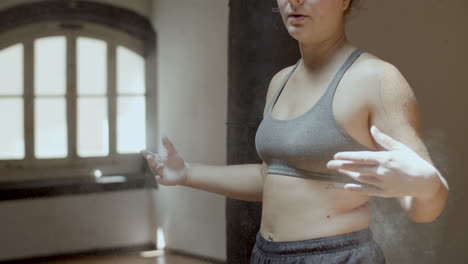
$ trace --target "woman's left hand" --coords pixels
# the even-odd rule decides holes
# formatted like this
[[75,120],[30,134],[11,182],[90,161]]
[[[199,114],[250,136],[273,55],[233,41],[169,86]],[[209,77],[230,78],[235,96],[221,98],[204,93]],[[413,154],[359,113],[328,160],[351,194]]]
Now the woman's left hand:
[[429,162],[420,157],[416,152],[402,143],[383,133],[373,125],[370,130],[372,135],[376,142],[387,150],[381,151],[353,151],[339,152],[334,155],[334,159],[327,162],[327,168],[336,169],[341,173],[363,183],[361,184],[348,183],[343,186],[347,190],[361,192],[372,196],[387,197],[413,196],[422,199],[430,199],[436,192],[441,184],[438,170]]

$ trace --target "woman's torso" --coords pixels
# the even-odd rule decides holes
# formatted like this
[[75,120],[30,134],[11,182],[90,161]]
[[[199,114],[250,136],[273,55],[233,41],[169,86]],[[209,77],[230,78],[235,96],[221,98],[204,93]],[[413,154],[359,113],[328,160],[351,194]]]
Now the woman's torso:
[[[264,180],[262,219],[260,232],[266,239],[276,241],[294,241],[342,234],[364,229],[370,225],[370,213],[369,196],[361,193],[346,191],[342,189],[343,183],[286,176],[277,174],[268,173]],[[363,53],[351,66],[343,76],[336,89],[332,102],[333,115],[337,123],[345,132],[359,143],[372,150],[378,150],[370,135],[368,123],[369,111],[366,105],[366,92],[358,86],[356,82],[366,70],[367,65],[364,61],[376,59],[372,54]],[[308,111],[317,101],[324,92],[328,84],[330,78],[335,72],[324,72],[323,78],[319,76],[315,78],[325,80],[312,83],[299,75],[291,75],[279,97],[271,110],[271,115],[277,119],[293,119]],[[282,79],[290,72],[293,66],[282,71]],[[272,84],[273,86],[279,88],[280,84]],[[267,106],[271,104],[271,100],[266,102]]]

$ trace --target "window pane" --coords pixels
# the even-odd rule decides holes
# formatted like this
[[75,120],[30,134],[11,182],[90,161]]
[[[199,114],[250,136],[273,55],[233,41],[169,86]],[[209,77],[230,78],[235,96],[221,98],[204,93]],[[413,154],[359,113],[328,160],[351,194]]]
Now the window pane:
[[119,46],[117,49],[117,92],[119,93],[144,94],[145,90],[145,71],[144,58],[136,53],[126,48]]
[[107,79],[107,47],[104,41],[89,38],[79,37],[77,41],[77,80],[78,94],[97,94],[102,95],[106,93]]
[[108,143],[109,139],[108,132],[107,107],[107,100],[104,98],[78,98],[78,145],[77,147],[78,155],[83,157],[98,156],[104,156],[108,154]]
[[48,37],[35,40],[35,58],[34,62],[35,68],[34,80],[35,84],[35,93],[39,95],[62,95],[65,93],[66,77],[66,38],[62,36],[57,37]]
[[35,156],[38,158],[57,158],[66,157],[68,149],[66,119],[66,108],[65,99],[61,98],[38,98],[35,102]]
[[145,112],[145,100],[144,96],[118,96],[117,101],[117,153],[131,153],[138,152],[142,149],[146,148]]
[[25,154],[24,149],[24,135],[23,131],[24,126],[23,119],[23,100],[20,98],[9,98],[5,99],[0,99],[0,124],[2,124],[0,131],[0,159],[23,159]]
[[23,44],[16,44],[0,51],[0,80],[2,80],[2,84],[0,90],[0,95],[22,95],[23,91]]

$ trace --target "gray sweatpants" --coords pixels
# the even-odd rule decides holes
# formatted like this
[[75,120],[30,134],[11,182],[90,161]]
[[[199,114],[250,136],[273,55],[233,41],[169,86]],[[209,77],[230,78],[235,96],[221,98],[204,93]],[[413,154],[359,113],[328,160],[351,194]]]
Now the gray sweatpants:
[[382,249],[373,238],[373,234],[369,227],[362,230],[345,234],[327,237],[295,241],[271,241],[267,240],[258,232],[251,256],[250,264],[341,264],[385,264],[386,262]]

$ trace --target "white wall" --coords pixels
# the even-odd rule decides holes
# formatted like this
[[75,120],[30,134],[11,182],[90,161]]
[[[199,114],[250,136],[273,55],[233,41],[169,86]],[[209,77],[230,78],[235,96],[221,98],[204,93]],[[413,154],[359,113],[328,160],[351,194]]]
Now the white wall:
[[130,190],[128,191],[111,192],[82,195],[75,195],[46,198],[6,201],[0,203],[0,261],[41,256],[46,256],[92,250],[119,247],[124,247],[147,244],[156,240],[153,215],[151,190]]
[[[227,78],[228,0],[187,0],[183,1],[155,0],[153,10],[153,24],[157,34],[157,87],[158,122],[159,127],[158,140],[159,151],[164,151],[160,138],[164,133],[172,140],[181,155],[189,162],[217,165],[224,165],[226,159]],[[154,193],[157,210],[157,223],[165,231],[167,247],[220,259],[226,259],[225,208],[225,198],[219,195],[179,186],[173,187],[162,186]]]

